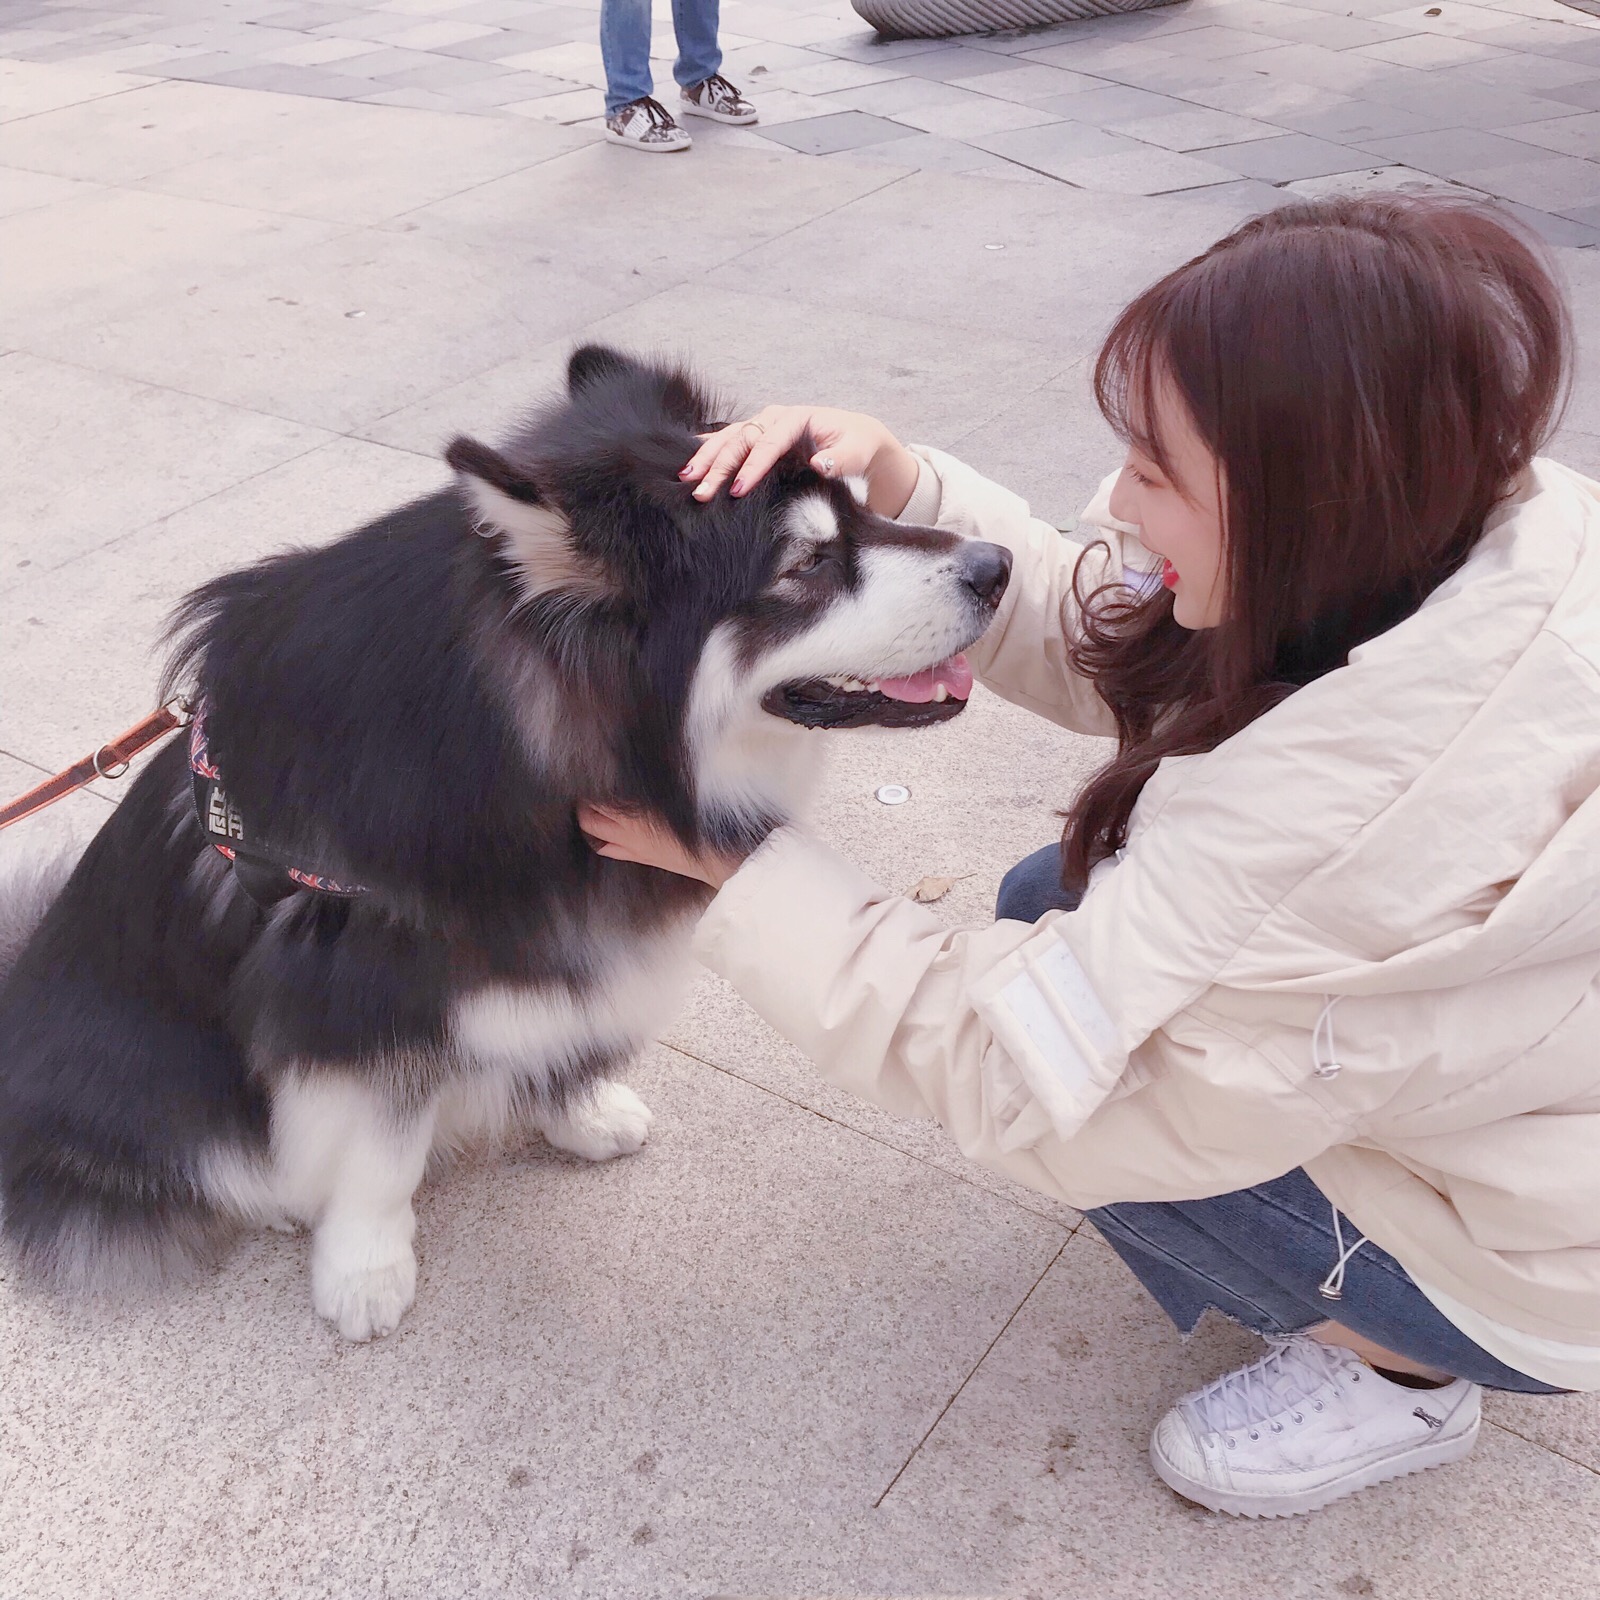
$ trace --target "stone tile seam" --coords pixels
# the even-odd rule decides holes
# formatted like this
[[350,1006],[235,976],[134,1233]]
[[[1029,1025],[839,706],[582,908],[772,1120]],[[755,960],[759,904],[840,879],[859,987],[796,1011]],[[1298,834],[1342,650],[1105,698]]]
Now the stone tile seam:
[[947,1401],[934,1421],[920,1439],[882,1492],[873,1503],[872,1510],[878,1510],[928,1441],[936,1431],[987,1358],[1026,1306],[1077,1234],[1076,1228],[1060,1246],[981,1354],[976,1362]]
[[1493,1418],[1483,1418],[1489,1425],[1574,1466],[1596,1477],[1600,1477],[1600,1469],[1594,1465],[1573,1456],[1541,1440],[1532,1438],[1503,1422]]
[[1086,351],[1022,393],[1010,394],[982,419],[956,436],[946,445],[938,446],[957,456],[961,447],[965,442],[1020,405],[1037,400],[1070,374],[1089,362],[1094,352]]
[[753,1088],[847,1133],[867,1140],[947,1180],[959,1183],[981,1195],[1006,1204],[1032,1218],[1064,1232],[1063,1247],[1078,1232],[1083,1219],[1069,1227],[1058,1218],[1036,1210],[1011,1196],[978,1184],[958,1171],[939,1165],[889,1142],[880,1137],[730,1068],[708,1060],[681,1046],[658,1039],[658,1047]]
[[62,106],[54,106],[6,119],[0,127],[10,127],[38,117],[111,98],[115,98],[167,80],[147,77],[134,77],[127,87],[90,95]]

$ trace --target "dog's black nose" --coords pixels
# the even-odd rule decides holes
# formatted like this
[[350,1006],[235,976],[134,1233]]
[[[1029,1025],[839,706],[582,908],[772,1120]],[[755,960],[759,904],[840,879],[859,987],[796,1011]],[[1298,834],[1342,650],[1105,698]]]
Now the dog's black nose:
[[1005,591],[1012,567],[1012,553],[1004,547],[991,543],[974,541],[964,547],[959,556],[961,580],[981,600],[990,605],[996,605]]

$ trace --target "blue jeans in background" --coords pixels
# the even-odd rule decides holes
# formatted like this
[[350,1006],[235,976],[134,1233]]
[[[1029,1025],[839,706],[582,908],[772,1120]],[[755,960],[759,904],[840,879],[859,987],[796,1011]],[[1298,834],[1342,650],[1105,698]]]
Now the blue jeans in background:
[[[650,0],[601,0],[600,41],[607,82],[605,109],[608,116],[626,105],[653,94],[653,80],[650,68],[652,21]],[[723,58],[718,44],[719,0],[673,0],[672,12],[678,50],[674,76],[679,86],[688,89],[719,73]]]
[[[1368,1241],[1348,1260],[1339,1299],[1328,1299],[1318,1291],[1339,1257],[1331,1204],[1301,1168],[1265,1184],[1212,1197],[1181,1202],[1125,1202],[1089,1210],[1086,1215],[1182,1333],[1189,1333],[1209,1306],[1265,1337],[1298,1332],[1331,1320],[1415,1362],[1492,1388],[1534,1394],[1563,1392],[1508,1367],[1461,1332],[1426,1297],[1395,1258]],[[1061,847],[1054,843],[1022,860],[1004,876],[997,899],[997,918],[1033,922],[1051,910],[1073,910],[1081,897],[1061,887]],[[1347,1223],[1343,1242],[1351,1244],[1360,1235]]]

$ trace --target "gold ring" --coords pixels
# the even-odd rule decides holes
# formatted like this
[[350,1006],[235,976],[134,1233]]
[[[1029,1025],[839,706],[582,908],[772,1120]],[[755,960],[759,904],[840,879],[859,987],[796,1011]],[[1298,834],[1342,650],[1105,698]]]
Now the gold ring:
[[746,428],[753,427],[757,430],[758,434],[763,434],[766,432],[764,425],[754,419],[748,419],[742,426]]

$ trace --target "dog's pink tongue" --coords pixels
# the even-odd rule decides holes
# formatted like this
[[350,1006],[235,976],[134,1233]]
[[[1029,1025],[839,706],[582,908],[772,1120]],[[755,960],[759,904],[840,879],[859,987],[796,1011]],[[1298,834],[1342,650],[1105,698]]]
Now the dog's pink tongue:
[[888,698],[909,703],[923,703],[933,701],[940,684],[948,690],[949,698],[964,700],[970,698],[974,680],[972,671],[963,655],[957,655],[909,677],[878,679],[876,688]]

